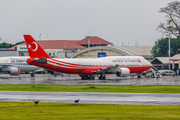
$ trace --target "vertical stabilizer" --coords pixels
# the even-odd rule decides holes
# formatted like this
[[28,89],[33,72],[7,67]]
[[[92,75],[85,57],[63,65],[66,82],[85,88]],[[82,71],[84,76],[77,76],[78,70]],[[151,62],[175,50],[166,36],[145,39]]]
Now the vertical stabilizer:
[[31,35],[24,35],[24,37],[28,51],[31,58],[50,58],[50,57],[43,49],[34,39]]

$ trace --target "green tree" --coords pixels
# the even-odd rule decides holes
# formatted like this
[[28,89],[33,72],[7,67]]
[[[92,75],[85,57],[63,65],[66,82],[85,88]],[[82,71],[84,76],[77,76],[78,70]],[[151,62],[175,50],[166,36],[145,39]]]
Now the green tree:
[[175,2],[167,3],[169,4],[165,7],[159,9],[161,10],[158,12],[163,13],[167,14],[165,15],[166,21],[164,22],[160,22],[160,24],[157,28],[158,31],[159,29],[159,33],[160,32],[164,35],[168,35],[166,34],[170,33],[176,36],[180,36],[180,1],[173,1]]
[[26,41],[20,41],[22,42],[18,42],[14,44],[3,42],[4,43],[0,43],[0,48],[10,48],[14,46],[18,45],[25,42]]
[[26,41],[20,41],[22,42],[18,42],[14,45],[18,45],[24,43]]
[[[163,39],[158,39],[155,43],[155,44],[152,49],[151,52],[154,58],[155,57],[168,57],[169,55],[169,51],[168,53],[169,49],[169,38],[161,38]],[[180,40],[175,38],[171,38],[170,41],[170,49],[171,53],[170,51],[170,56],[172,56],[176,54],[180,53],[180,51],[177,50],[180,48]]]

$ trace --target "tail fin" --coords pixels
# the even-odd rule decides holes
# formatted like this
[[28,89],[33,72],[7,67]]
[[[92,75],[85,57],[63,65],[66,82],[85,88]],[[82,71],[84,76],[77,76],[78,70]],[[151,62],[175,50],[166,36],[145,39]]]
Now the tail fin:
[[31,35],[24,35],[24,37],[28,51],[31,58],[50,58],[50,57],[43,49],[34,39]]

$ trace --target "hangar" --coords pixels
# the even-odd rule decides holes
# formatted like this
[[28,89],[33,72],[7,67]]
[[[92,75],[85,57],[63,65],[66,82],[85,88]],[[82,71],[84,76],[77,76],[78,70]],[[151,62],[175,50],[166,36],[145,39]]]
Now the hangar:
[[87,48],[80,51],[72,55],[71,58],[87,58],[89,57],[89,53],[90,53],[90,57],[93,58],[103,57],[108,56],[142,56],[146,59],[148,60],[152,60],[153,58],[151,54],[151,52],[152,46],[97,46],[95,47]]

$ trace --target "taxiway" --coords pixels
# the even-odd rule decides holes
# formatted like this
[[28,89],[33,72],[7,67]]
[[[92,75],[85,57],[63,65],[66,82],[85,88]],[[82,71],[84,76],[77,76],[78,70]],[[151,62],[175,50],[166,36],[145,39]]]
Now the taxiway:
[[41,102],[57,102],[70,103],[74,103],[75,98],[76,99],[80,99],[79,103],[86,103],[105,104],[134,104],[153,105],[180,105],[180,94],[160,94],[140,93],[97,93],[73,92],[24,92],[4,91],[0,91],[0,101],[21,101],[32,102],[36,100],[38,100]]
[[[180,94],[159,94],[137,93],[94,93],[72,92],[28,92],[6,91],[0,91],[0,101],[24,101],[31,102],[35,100],[39,100],[42,102],[57,102],[74,103],[75,98],[76,99],[80,99],[80,103],[86,103],[107,104],[143,104],[148,105],[146,104],[157,105],[180,105]],[[7,75],[9,74],[5,74],[0,76],[0,84],[48,84],[69,85],[85,85],[89,84],[102,85],[180,85],[180,76],[173,77],[169,76],[164,76],[160,78],[156,79],[157,78],[129,78],[131,77],[120,79],[114,76],[107,76],[107,80],[97,80],[99,79],[91,80],[81,80],[79,76],[77,75],[69,75],[59,76],[55,77],[49,74],[36,74],[36,76],[32,78],[31,78],[29,74],[21,74],[21,75],[20,79],[18,76],[14,77]]]

